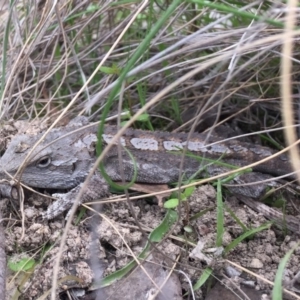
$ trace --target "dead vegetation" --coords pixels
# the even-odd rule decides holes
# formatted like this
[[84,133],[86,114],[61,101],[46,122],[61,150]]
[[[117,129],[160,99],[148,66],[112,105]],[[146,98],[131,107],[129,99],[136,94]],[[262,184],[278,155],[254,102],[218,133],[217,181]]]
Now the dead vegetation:
[[[249,141],[280,149],[296,141],[292,133],[298,134],[299,112],[299,41],[297,23],[299,15],[285,15],[286,3],[267,1],[262,2],[218,3],[198,1],[157,1],[138,2],[88,1],[39,1],[4,3],[0,15],[1,38],[0,57],[1,66],[0,111],[1,124],[5,124],[1,146],[13,134],[6,125],[14,126],[13,120],[38,120],[49,126],[63,125],[75,116],[85,114],[92,121],[100,120],[114,123],[128,121],[134,127],[152,130],[185,131],[215,131],[223,137],[240,135]],[[105,204],[100,213],[113,223],[94,221],[90,214],[68,228],[62,218],[46,224],[37,219],[37,211],[45,208],[45,200],[36,195],[31,195],[24,205],[25,223],[5,205],[4,222],[6,237],[6,251],[10,259],[21,261],[24,254],[35,262],[25,273],[20,266],[6,279],[10,299],[42,299],[50,294],[61,232],[66,232],[60,250],[59,285],[60,299],[75,299],[81,292],[80,287],[90,286],[94,279],[110,274],[127,265],[134,255],[139,255],[147,240],[148,233],[155,229],[164,218],[165,210],[144,200],[137,200],[132,209],[122,202],[126,197],[117,196],[117,204]],[[167,284],[177,286],[179,292],[172,299],[187,299],[186,293],[191,293],[191,286],[199,284],[194,299],[210,299],[215,280],[224,280],[227,286],[234,290],[246,284],[259,290],[252,300],[266,293],[270,298],[272,286],[263,280],[274,282],[276,271],[281,260],[290,249],[295,248],[284,274],[284,286],[297,293],[299,257],[296,235],[291,235],[275,228],[262,230],[251,237],[242,241],[224,257],[204,262],[196,256],[191,258],[190,253],[201,242],[209,249],[217,246],[216,196],[203,198],[203,194],[195,193],[189,203],[189,209],[183,205],[180,210],[179,220],[166,239],[162,238],[150,259],[166,268],[160,268],[164,280],[156,282],[154,276],[149,277],[158,285],[169,277],[165,269],[176,275]],[[265,219],[224,194],[226,206],[221,246],[225,247],[245,232],[245,228],[235,221],[230,211],[234,211],[243,225],[249,229],[264,225]],[[255,273],[257,277],[245,273],[232,276],[225,273],[231,263],[235,263]],[[135,279],[129,283],[117,282],[111,291],[124,287],[128,299],[133,297],[125,287],[134,285]],[[101,299],[102,292],[114,299],[110,291],[103,290],[90,299]],[[140,294],[152,295],[151,286]],[[136,224],[132,211],[136,212],[140,228]],[[292,158],[297,169],[299,159]],[[298,296],[283,294],[293,300]],[[248,299],[239,293],[238,299]],[[78,288],[67,292],[69,286]],[[299,215],[297,202],[295,215]],[[167,285],[165,293],[171,292]]]

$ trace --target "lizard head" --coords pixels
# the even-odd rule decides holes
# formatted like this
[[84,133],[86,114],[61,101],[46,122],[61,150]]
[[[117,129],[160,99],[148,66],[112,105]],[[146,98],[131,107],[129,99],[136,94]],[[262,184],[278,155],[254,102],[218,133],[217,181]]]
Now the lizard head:
[[52,129],[43,140],[41,140],[43,133],[34,135],[24,134],[16,135],[10,142],[6,151],[0,160],[0,179],[7,178],[6,172],[12,176],[16,175],[16,179],[29,186],[33,187],[55,189],[62,189],[71,188],[75,186],[84,179],[89,170],[89,166],[93,160],[94,153],[91,153],[92,143],[95,143],[96,136],[88,138],[88,133],[84,132],[73,134],[67,130],[57,129]]

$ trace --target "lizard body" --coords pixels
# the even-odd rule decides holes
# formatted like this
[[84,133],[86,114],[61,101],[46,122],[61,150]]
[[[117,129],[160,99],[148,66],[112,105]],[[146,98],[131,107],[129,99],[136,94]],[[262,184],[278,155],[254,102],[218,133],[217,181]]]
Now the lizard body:
[[[103,163],[107,173],[113,181],[121,181],[123,176],[125,181],[131,181],[134,176],[134,168],[137,170],[136,182],[145,183],[173,183],[179,181],[180,165],[183,157],[182,153],[183,149],[187,150],[182,170],[182,177],[187,179],[203,170],[202,174],[215,175],[229,169],[214,162],[221,158],[221,161],[238,167],[252,163],[271,156],[275,151],[267,147],[235,140],[220,142],[220,137],[211,135],[208,139],[206,134],[194,134],[190,136],[186,133],[153,132],[133,129],[127,129],[119,140],[121,145],[122,163],[119,163],[118,146],[114,145],[106,156]],[[69,193],[53,194],[59,200],[49,207],[45,217],[50,220],[70,207],[96,159],[95,147],[97,140],[97,125],[90,125],[85,121],[75,121],[64,127],[53,129],[38,145],[26,160],[23,168],[19,169],[35,144],[39,141],[43,133],[35,134],[21,134],[14,137],[0,160],[0,178],[7,178],[6,172],[29,187],[61,190],[69,190]],[[281,155],[264,163],[254,167],[253,171],[258,172],[257,180],[271,179],[273,175],[284,175],[292,172],[289,161],[285,155]],[[81,202],[98,199],[108,194],[109,187],[100,173],[96,171],[93,175],[83,196]],[[255,185],[250,188],[232,188],[233,191],[247,196],[258,197],[266,186]],[[118,130],[116,126],[108,125],[102,135],[102,142],[107,146]],[[247,182],[248,174],[243,174],[236,179],[236,183]],[[0,193],[4,196],[8,196],[11,191],[0,186]]]

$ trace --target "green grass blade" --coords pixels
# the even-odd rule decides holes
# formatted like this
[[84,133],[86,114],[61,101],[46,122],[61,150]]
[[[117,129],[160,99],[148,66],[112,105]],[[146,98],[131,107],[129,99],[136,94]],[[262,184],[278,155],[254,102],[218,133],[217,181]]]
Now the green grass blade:
[[2,77],[0,91],[0,115],[2,115],[2,107],[4,98],[4,94],[3,94],[5,86],[6,81],[5,76],[6,72],[7,56],[8,42],[10,30],[11,20],[12,13],[15,0],[11,0],[10,2],[10,6],[9,13],[7,21],[5,28],[5,32],[4,37],[2,51]]
[[285,267],[287,263],[294,251],[298,248],[300,243],[298,242],[292,249],[288,251],[282,260],[281,260],[277,270],[273,288],[272,293],[272,299],[275,300],[282,300],[282,283]]
[[206,214],[206,213],[215,209],[215,206],[210,206],[212,207],[209,207],[197,213],[190,218],[190,222],[191,221],[195,220],[201,217]]
[[225,230],[224,229],[224,216],[223,212],[224,212],[223,208],[222,191],[221,181],[222,180],[218,179],[217,186],[217,232],[216,245],[217,247],[221,247],[222,245],[223,235]]
[[202,7],[207,8],[207,7],[218,10],[218,11],[227,13],[231,13],[236,16],[249,19],[250,21],[254,20],[258,21],[262,21],[271,25],[282,28],[284,27],[284,23],[267,17],[265,16],[258,15],[240,9],[240,8],[222,4],[219,2],[215,2],[203,0],[190,0],[186,2],[190,2],[195,3]]
[[[99,156],[102,152],[103,147],[102,142],[102,135],[104,128],[104,121],[107,116],[111,106],[121,87],[121,86],[127,75],[134,65],[144,54],[148,49],[151,41],[159,31],[168,19],[181,3],[181,0],[174,0],[168,7],[162,16],[153,26],[151,30],[140,44],[122,71],[116,85],[112,90],[108,98],[102,114],[101,121],[99,125],[97,146],[96,147],[97,153]],[[99,167],[102,174],[110,185],[112,183],[111,179],[107,175],[104,168],[103,163],[100,163]]]
[[272,224],[273,223],[269,222],[265,224],[264,224],[261,226],[250,230],[246,232],[237,238],[228,245],[224,250],[224,255],[228,254],[228,253],[240,243],[248,237],[253,235],[258,232],[262,231],[266,229],[269,229]]
[[224,205],[224,207],[226,210],[235,221],[243,230],[245,232],[249,230],[250,229],[246,227],[248,226],[245,226],[235,214],[228,206]]
[[204,269],[204,271],[200,277],[197,281],[195,285],[193,286],[193,290],[195,291],[197,290],[205,284],[208,279],[211,275],[213,271],[212,269],[208,267],[209,268]]
[[[149,236],[149,240],[154,243],[158,243],[158,242],[162,241],[166,233],[170,230],[172,226],[178,219],[178,215],[176,211],[172,210],[168,210],[166,215],[162,222],[151,232]],[[135,260],[133,260],[121,269],[109,275],[99,282],[95,282],[88,290],[93,290],[110,285],[116,281],[122,278],[130,272],[137,264]],[[148,240],[143,250],[138,257],[140,259],[144,259],[148,255],[151,245]]]

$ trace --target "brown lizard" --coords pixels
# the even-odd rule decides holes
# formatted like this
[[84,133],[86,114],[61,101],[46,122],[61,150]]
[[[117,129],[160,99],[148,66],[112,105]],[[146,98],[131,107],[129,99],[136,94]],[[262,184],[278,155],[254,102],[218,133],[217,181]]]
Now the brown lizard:
[[[193,134],[188,138],[188,133],[180,133],[154,132],[131,129],[127,129],[119,140],[123,163],[119,163],[118,146],[114,145],[104,159],[103,163],[108,176],[114,181],[130,181],[134,178],[136,182],[154,184],[173,183],[179,181],[180,167],[183,156],[183,148],[186,152],[181,175],[184,180],[192,177],[211,176],[230,170],[230,165],[241,167],[269,157],[277,152],[269,148],[254,144],[232,140],[220,143],[220,137],[211,135],[208,139],[206,134]],[[52,194],[58,200],[51,205],[44,216],[47,219],[52,219],[71,207],[83,183],[96,160],[95,145],[97,141],[97,125],[89,124],[85,118],[78,118],[65,127],[52,129],[28,157],[33,147],[40,139],[43,133],[37,134],[21,134],[14,137],[0,160],[0,170],[1,178],[9,179],[8,173],[23,184],[35,188],[70,190],[68,192]],[[240,186],[231,186],[229,190],[248,197],[259,198],[267,186],[273,186],[277,183],[272,177],[288,174],[292,172],[288,158],[284,155],[280,155],[272,159],[253,167],[252,172],[240,175],[234,178],[231,183],[241,184],[253,181],[269,180],[268,184],[262,183],[244,187]],[[93,174],[81,199],[81,203],[98,199],[107,195],[110,188],[98,170]],[[107,146],[118,130],[116,126],[108,125],[102,135],[102,142]],[[0,187],[1,195],[17,198],[18,194],[14,187],[3,183]],[[24,167],[19,170],[23,163]]]

